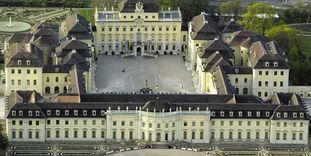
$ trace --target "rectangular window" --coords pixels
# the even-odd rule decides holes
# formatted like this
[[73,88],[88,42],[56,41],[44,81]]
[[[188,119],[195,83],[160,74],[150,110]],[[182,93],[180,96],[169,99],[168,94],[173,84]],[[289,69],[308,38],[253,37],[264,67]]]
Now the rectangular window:
[[282,71],[281,70],[280,75],[284,75],[284,71]]
[[15,139],[16,137],[16,131],[12,131],[12,138]]
[[30,74],[30,70],[28,68],[27,73],[28,74]]
[[242,139],[242,132],[239,131],[238,134],[238,139]]
[[260,81],[258,81],[258,86],[262,86],[262,82]]
[[23,131],[19,131],[19,138],[22,139],[23,137]]
[[78,131],[76,129],[74,132],[74,138],[78,138]]
[[265,138],[266,140],[269,139],[269,132],[265,132]]
[[196,126],[196,124],[194,120],[192,123],[192,126]]
[[224,126],[224,121],[220,121],[220,125],[223,126]]
[[292,134],[292,140],[296,140],[296,133],[294,131]]
[[185,120],[184,125],[185,126],[187,126],[187,122]]
[[276,140],[280,140],[280,133],[276,133]]
[[196,132],[192,131],[192,140],[195,140],[195,133]]
[[96,120],[92,120],[92,125],[96,125]]
[[15,84],[14,80],[11,80],[11,85],[15,85],[14,82]]
[[58,82],[59,80],[59,78],[57,77],[55,77],[55,82]]
[[274,71],[274,75],[276,76],[277,75],[277,71]]
[[121,121],[121,126],[125,126],[125,121]]
[[33,80],[33,84],[34,86],[37,85],[37,80]]
[[251,132],[247,132],[247,139],[251,139]]
[[239,123],[239,126],[242,126],[242,121],[239,121],[238,125]]
[[259,140],[260,138],[260,133],[258,132],[256,132],[256,139]]
[[32,131],[29,131],[28,134],[28,138],[31,139],[32,137]]
[[233,126],[233,121],[230,121],[229,124],[231,126]]
[[57,130],[55,132],[55,137],[58,138],[60,137],[60,132],[61,131]]
[[13,68],[11,71],[11,74],[14,74],[15,72],[15,70]]
[[266,70],[265,75],[269,75],[269,72],[267,71]]
[[303,140],[303,133],[299,133],[299,140]]
[[65,138],[68,138],[69,137],[69,133],[68,130],[65,130]]
[[224,132],[222,130],[220,133],[220,139],[224,139]]
[[50,138],[51,136],[51,131],[49,130],[47,130],[46,133],[47,138]]
[[204,127],[204,122],[202,120],[200,123],[201,128],[203,125]]
[[37,74],[37,70],[34,70],[33,73],[36,74]]
[[101,133],[101,138],[105,138],[105,131],[102,130]]
[[287,133],[283,133],[283,140],[287,140]]

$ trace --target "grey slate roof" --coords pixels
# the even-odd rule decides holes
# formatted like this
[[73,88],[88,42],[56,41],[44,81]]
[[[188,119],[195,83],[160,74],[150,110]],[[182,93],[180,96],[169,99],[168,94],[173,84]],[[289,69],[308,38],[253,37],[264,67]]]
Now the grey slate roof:
[[[27,52],[19,52],[15,54],[9,61],[6,66],[9,67],[42,67],[43,65],[33,53]],[[30,61],[30,63],[28,66],[27,61]],[[19,61],[21,61],[21,64],[18,64]]]
[[221,66],[225,73],[228,74],[252,74],[252,68],[250,67],[232,66]]
[[195,40],[212,40],[218,37],[218,32],[219,28],[217,23],[213,21],[211,17],[207,15],[203,14],[193,17],[192,22],[192,29],[190,34],[192,39]]
[[7,42],[10,43],[29,43],[33,36],[31,33],[19,32],[15,33],[14,33],[8,38]]
[[231,20],[229,21],[225,23],[224,22],[224,27],[222,31],[224,33],[231,33],[243,30],[244,29],[233,20]]
[[89,22],[87,22],[85,18],[76,13],[73,14],[68,16],[62,24],[65,27],[61,27],[60,30],[62,37],[65,37],[70,38],[74,37],[77,39],[93,39],[93,35],[91,33],[91,28],[89,24]]
[[69,73],[69,72],[72,67],[72,65],[45,65],[43,68],[43,73]]
[[250,49],[250,53],[249,60],[251,65],[253,69],[289,69],[289,66],[286,60],[286,57],[285,59],[283,53],[276,43],[274,42],[267,42],[265,43],[261,41],[257,41],[259,42],[252,43],[252,45]]
[[121,13],[134,12],[135,12],[136,8],[136,3],[140,2],[143,3],[143,8],[144,12],[159,12],[159,8],[154,0],[122,0],[119,5],[119,10]]
[[87,44],[78,40],[65,40],[67,41],[63,41],[59,46],[55,48],[55,50],[57,57],[64,57],[69,54],[72,50],[74,50],[82,56],[85,57],[91,57],[91,54]]
[[217,51],[221,55],[227,60],[228,59],[233,59],[233,50],[225,43],[220,40],[216,39],[217,40],[212,40],[202,45],[203,51],[203,52],[199,54],[200,58],[207,58],[213,53]]
[[217,90],[218,94],[235,94],[235,88],[231,85],[229,80],[226,74],[220,66],[217,66],[213,72],[212,74],[213,74],[215,86]]

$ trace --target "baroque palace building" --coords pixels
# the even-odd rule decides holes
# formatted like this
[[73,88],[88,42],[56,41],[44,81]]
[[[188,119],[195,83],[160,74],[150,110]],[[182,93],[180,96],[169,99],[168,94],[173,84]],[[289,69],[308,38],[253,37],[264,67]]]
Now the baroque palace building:
[[[200,95],[166,94],[141,95],[137,94],[82,94],[58,95],[51,101],[47,101],[38,95],[29,91],[19,91],[16,96],[12,96],[11,101],[17,103],[9,110],[6,120],[8,139],[13,142],[18,141],[42,142],[51,141],[91,141],[124,142],[138,140],[156,142],[184,141],[194,143],[229,142],[258,142],[276,144],[308,144],[308,134],[309,120],[303,105],[302,101],[298,95],[287,93],[278,93],[271,95],[267,101],[263,101],[258,97],[251,95]],[[34,96],[26,96],[30,94]]]
[[156,56],[159,54],[179,54],[183,51],[182,45],[186,44],[186,34],[182,35],[181,31],[182,21],[181,11],[168,9],[169,10],[160,10],[159,8],[153,0],[144,0],[140,1],[134,0],[124,0],[120,2],[118,10],[114,10],[114,8],[102,11],[98,11],[96,7],[95,17],[97,34],[96,32],[96,48],[99,53],[114,54],[121,54],[121,56],[129,56],[133,55],[138,56]]

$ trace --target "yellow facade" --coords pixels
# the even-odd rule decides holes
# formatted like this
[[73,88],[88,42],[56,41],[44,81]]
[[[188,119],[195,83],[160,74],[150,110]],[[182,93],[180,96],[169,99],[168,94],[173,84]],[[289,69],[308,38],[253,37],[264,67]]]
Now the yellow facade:
[[[149,55],[153,56],[159,54],[179,54],[181,51],[182,40],[181,29],[181,14],[179,10],[169,10],[157,12],[152,12],[154,13],[140,11],[131,13],[124,13],[117,11],[112,10],[110,11],[96,11],[95,16],[97,32],[96,37],[96,48],[98,52],[103,53],[110,54],[135,55]],[[165,15],[170,15],[170,17],[166,17]]]

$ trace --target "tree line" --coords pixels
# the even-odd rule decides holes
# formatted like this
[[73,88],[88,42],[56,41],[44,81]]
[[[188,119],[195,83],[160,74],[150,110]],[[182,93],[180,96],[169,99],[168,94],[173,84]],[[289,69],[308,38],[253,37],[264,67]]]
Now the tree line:
[[62,7],[77,8],[81,8],[90,7],[90,3],[89,1],[81,0],[0,0],[0,6],[11,7]]

